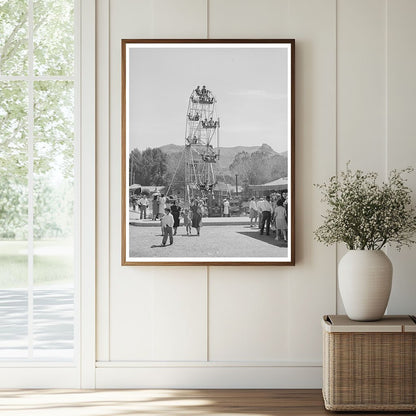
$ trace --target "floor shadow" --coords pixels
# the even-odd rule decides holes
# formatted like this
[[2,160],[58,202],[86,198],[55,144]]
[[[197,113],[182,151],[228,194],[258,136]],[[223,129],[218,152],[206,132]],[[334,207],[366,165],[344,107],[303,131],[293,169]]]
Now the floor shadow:
[[283,248],[287,248],[287,242],[283,240],[275,240],[275,235],[273,234],[268,235],[264,234],[262,235],[257,231],[252,231],[248,232],[238,232],[239,234],[244,235],[271,245]]
[[[11,403],[6,413],[12,415],[30,414],[34,416],[41,416],[45,414],[70,414],[74,416],[99,414],[105,416],[115,415],[114,408],[118,416],[137,415],[142,414],[159,416],[164,415],[198,415],[203,416],[236,415],[255,415],[262,416],[291,415],[295,416],[302,415],[326,416],[330,414],[324,407],[321,390],[317,389],[299,390],[223,390],[215,389],[206,391],[196,390],[185,390],[177,392],[169,390],[131,390],[126,396],[125,391],[106,390],[84,391],[46,390],[34,392],[30,390],[7,390],[0,392],[0,397],[3,401],[7,399]],[[349,412],[350,416],[362,414],[362,412]],[[337,412],[338,415],[346,415],[346,412]],[[413,412],[403,412],[404,416]],[[374,415],[381,413],[367,412]],[[390,411],[386,416],[393,415]]]

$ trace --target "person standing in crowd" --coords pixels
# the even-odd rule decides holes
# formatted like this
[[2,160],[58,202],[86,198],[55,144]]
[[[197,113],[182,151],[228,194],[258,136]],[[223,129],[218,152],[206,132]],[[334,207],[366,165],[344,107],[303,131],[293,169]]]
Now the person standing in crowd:
[[230,217],[230,212],[229,208],[230,204],[227,198],[225,198],[223,204],[223,216],[226,217]]
[[173,216],[174,220],[173,228],[174,232],[173,235],[176,235],[177,233],[177,228],[179,227],[180,223],[180,215],[181,207],[176,205],[176,201],[173,201],[173,202],[170,208],[172,216]]
[[[159,214],[160,218],[164,218],[163,217],[165,213],[166,203],[166,199],[163,193],[158,198],[158,202]],[[164,234],[163,227],[161,227],[161,231],[162,235]]]
[[202,209],[197,199],[195,199],[192,204],[190,208],[192,215],[192,228],[196,228],[198,237],[200,234],[200,230],[202,223]]
[[258,219],[258,226],[259,230],[261,228],[262,218],[262,204],[265,198],[261,197],[260,198],[257,202],[256,207],[257,205]]
[[253,227],[253,218],[254,220],[254,226],[255,226],[257,222],[258,212],[257,205],[255,199],[255,197],[252,197],[249,204],[249,212],[250,224],[250,228]]
[[156,195],[153,196],[152,205],[152,220],[155,221],[158,219],[159,213],[159,209],[158,196]]
[[283,207],[285,208],[286,212],[286,218],[288,215],[288,194],[287,192],[283,192],[282,194],[283,202]]
[[165,211],[164,211],[166,207],[166,199],[164,195],[165,194],[161,194],[158,199],[158,204],[159,216],[161,217],[163,216]]
[[269,235],[270,233],[270,226],[271,216],[272,206],[270,202],[270,196],[266,196],[266,198],[261,204],[262,219],[261,224],[260,233],[262,236],[264,232],[264,228],[266,225],[266,234]]
[[161,224],[163,232],[162,246],[165,246],[168,238],[169,236],[169,241],[171,246],[173,243],[173,237],[172,230],[173,232],[174,219],[171,213],[169,208],[165,208],[164,213],[165,211],[165,215],[164,215],[161,220]]
[[130,204],[132,210],[135,211],[135,200],[134,195],[135,194],[131,193],[130,194],[129,200]]
[[136,211],[136,208],[138,208],[138,202],[139,198],[137,194],[134,193],[133,196],[133,211]]
[[283,205],[283,199],[278,199],[275,214],[276,236],[275,240],[279,240],[279,231],[283,236],[284,240],[287,241],[287,222],[286,211]]
[[142,194],[139,200],[140,218],[141,219],[146,219],[147,216],[146,213],[148,206],[148,201],[146,195]]
[[182,214],[184,220],[184,224],[186,231],[187,235],[190,235],[191,233],[191,223],[192,225],[191,213],[188,211],[190,210],[186,208]]
[[279,193],[273,193],[269,195],[270,197],[270,203],[272,208],[271,211],[271,218],[270,222],[271,224],[270,229],[272,232],[276,232],[275,221],[275,217],[277,204],[277,200],[281,198]]

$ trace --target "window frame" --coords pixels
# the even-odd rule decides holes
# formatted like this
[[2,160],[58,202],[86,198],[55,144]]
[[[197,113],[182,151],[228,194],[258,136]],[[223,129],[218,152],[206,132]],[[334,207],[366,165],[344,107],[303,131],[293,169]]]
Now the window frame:
[[[28,185],[29,193],[28,212],[28,334],[32,334],[32,340],[28,340],[29,357],[21,360],[0,361],[0,388],[49,387],[95,388],[95,382],[95,0],[74,0],[74,41],[75,45],[74,62],[74,74],[70,76],[42,76],[34,75],[33,66],[33,0],[28,0],[28,73],[24,76],[0,76],[0,81],[26,81],[28,85]],[[73,81],[75,103],[74,107],[75,125],[74,168],[74,294],[74,355],[72,361],[31,361],[30,353],[33,352],[33,274],[33,155],[34,131],[33,118],[34,88],[35,82],[52,80]]]

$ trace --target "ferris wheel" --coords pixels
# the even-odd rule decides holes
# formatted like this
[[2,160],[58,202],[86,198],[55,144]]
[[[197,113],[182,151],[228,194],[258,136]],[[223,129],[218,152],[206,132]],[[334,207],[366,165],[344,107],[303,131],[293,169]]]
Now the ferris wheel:
[[189,100],[186,118],[185,145],[185,181],[186,185],[185,194],[185,200],[188,202],[197,196],[206,196],[213,193],[213,189],[217,182],[214,167],[218,160],[220,155],[219,150],[219,136],[220,120],[216,113],[216,100],[212,92],[203,85],[201,89],[199,86],[191,92]]

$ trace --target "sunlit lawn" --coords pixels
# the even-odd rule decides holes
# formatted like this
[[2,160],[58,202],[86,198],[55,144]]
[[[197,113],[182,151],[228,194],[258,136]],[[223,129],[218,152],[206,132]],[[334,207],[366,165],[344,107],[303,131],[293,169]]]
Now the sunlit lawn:
[[[34,284],[38,286],[46,285],[67,284],[72,282],[73,278],[73,255],[72,240],[49,240],[47,241],[35,241],[34,246]],[[13,288],[26,287],[28,279],[27,273],[28,269],[27,250],[27,242],[23,241],[0,241],[0,288]]]

